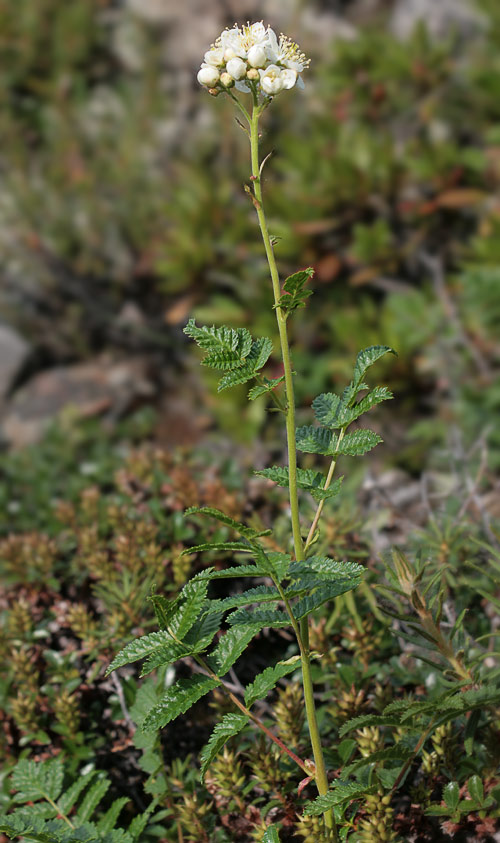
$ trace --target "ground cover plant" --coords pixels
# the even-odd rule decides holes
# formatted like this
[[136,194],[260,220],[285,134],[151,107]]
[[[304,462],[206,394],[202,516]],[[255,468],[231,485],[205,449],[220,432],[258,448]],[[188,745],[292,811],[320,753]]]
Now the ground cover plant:
[[[220,390],[251,381],[250,399],[265,400],[286,425],[288,464],[257,469],[258,494],[255,506],[216,479],[204,487],[198,470],[147,448],[132,453],[111,488],[108,469],[96,473],[96,485],[40,515],[47,533],[6,538],[0,551],[11,591],[5,618],[10,648],[3,654],[8,668],[8,688],[18,692],[4,722],[8,757],[30,750],[5,781],[4,799],[25,806],[8,810],[0,826],[8,836],[39,840],[308,840],[487,839],[496,831],[499,812],[497,599],[498,535],[480,493],[485,468],[480,463],[465,500],[445,491],[442,504],[406,550],[387,554],[386,580],[366,533],[360,537],[359,512],[351,520],[342,501],[343,481],[334,474],[339,459],[363,455],[380,441],[379,433],[358,427],[358,418],[392,396],[388,387],[367,387],[372,367],[392,351],[388,345],[368,346],[357,355],[352,378],[341,393],[321,393],[313,402],[315,425],[294,426],[293,375],[287,332],[294,320],[306,320],[313,270],[299,270],[280,284],[263,206],[261,179],[265,161],[259,159],[259,122],[272,97],[293,86],[306,61],[294,43],[275,40],[258,27],[227,32],[207,55],[199,80],[215,93],[237,98],[232,82],[249,86],[251,114],[240,99],[241,123],[251,142],[252,172],[247,191],[259,221],[270,269],[284,372],[270,377],[260,371],[276,353],[271,340],[242,328],[200,326],[192,319],[184,330],[204,351],[204,364],[217,370]],[[87,717],[89,690],[94,694],[93,722],[114,725],[114,743],[79,728],[79,716]],[[169,724],[187,714],[192,744],[172,751],[176,731]],[[124,752],[132,780],[125,794],[114,753]],[[458,489],[479,457],[462,453]],[[57,606],[60,585],[68,603],[90,591],[76,606]],[[268,481],[289,489],[289,509]],[[212,717],[197,701],[211,691]],[[148,599],[155,612],[158,632],[143,607]],[[306,454],[303,468],[296,465],[296,448]],[[222,590],[227,578],[235,578],[236,591]],[[134,663],[144,658],[140,685]],[[61,626],[72,631],[69,642],[59,635]],[[321,455],[329,458],[329,472],[323,474]],[[198,514],[214,521],[200,528]],[[39,587],[21,595],[29,580]],[[137,785],[145,784],[146,797],[137,794]],[[204,782],[197,779],[199,754]],[[40,686],[34,665],[46,680]]]

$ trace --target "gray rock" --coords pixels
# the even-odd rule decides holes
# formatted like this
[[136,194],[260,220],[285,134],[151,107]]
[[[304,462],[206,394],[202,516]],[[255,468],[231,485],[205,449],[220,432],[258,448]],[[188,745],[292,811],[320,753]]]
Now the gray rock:
[[9,401],[2,422],[2,440],[12,447],[21,447],[38,442],[42,437],[47,427],[65,410],[77,418],[83,418],[104,415],[111,420],[121,417],[129,411],[139,402],[150,400],[155,391],[153,383],[149,379],[147,360],[138,356],[115,362],[110,356],[104,354],[90,362],[58,367],[38,373],[17,391]]
[[487,25],[485,17],[465,0],[398,0],[390,22],[391,31],[399,38],[403,40],[410,36],[418,22],[423,21],[432,36],[437,39],[445,37],[455,30],[465,37],[476,35],[485,29]]
[[4,400],[12,386],[16,377],[20,371],[31,351],[29,343],[18,334],[14,329],[7,325],[0,325],[0,403]]

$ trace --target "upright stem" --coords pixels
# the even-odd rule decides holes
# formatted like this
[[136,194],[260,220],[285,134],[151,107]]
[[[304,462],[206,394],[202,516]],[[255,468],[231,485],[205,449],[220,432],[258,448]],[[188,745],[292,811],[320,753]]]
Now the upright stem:
[[[272,244],[267,225],[263,204],[259,155],[259,119],[262,109],[254,98],[254,105],[250,121],[250,134],[252,177],[254,196],[254,202],[271,276],[284,371],[287,404],[286,409],[286,426],[289,476],[289,494],[294,547],[296,560],[301,562],[304,558],[304,545],[300,529],[297,478],[297,465],[295,431],[295,403],[292,370],[285,314],[278,304],[281,297],[280,281]],[[329,786],[321,743],[314,700],[310,661],[308,617],[300,621],[300,631],[296,630],[297,638],[300,646],[305,706],[315,765],[315,779],[319,794],[324,795],[328,792]],[[324,813],[325,826],[334,842],[338,840],[337,830],[332,809]]]

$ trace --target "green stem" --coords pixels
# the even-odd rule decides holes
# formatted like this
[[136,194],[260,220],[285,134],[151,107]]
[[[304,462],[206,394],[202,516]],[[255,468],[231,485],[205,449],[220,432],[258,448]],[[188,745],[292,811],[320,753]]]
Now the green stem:
[[[319,503],[305,543],[305,551],[307,551],[313,540],[316,532],[317,526],[323,511],[325,499],[322,499]],[[336,468],[337,458],[334,458],[331,463],[323,488],[325,490],[329,488]],[[346,427],[344,427],[339,432],[338,443],[339,445],[345,435]]]
[[[289,476],[289,495],[294,546],[296,561],[304,560],[304,546],[300,526],[297,479],[297,463],[295,433],[295,406],[293,378],[285,314],[279,305],[281,294],[279,275],[263,206],[259,152],[259,118],[263,108],[258,103],[254,92],[254,108],[249,122],[250,128],[250,136],[253,194],[253,200],[258,219],[271,277],[284,372],[287,404],[286,409],[286,426]],[[312,682],[310,661],[308,617],[301,620],[300,631],[294,627],[300,647],[305,706],[315,766],[315,779],[319,794],[324,795],[328,792],[329,787],[317,719]],[[330,808],[324,815],[325,826],[333,841],[338,841],[338,836],[333,812]]]

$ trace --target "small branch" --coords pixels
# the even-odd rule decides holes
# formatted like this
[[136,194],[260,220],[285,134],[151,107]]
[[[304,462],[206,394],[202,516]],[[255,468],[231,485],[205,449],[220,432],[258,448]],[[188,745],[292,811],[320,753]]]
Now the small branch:
[[119,678],[115,671],[111,675],[111,679],[116,691],[117,695],[124,718],[131,732],[135,732],[136,728],[130,716],[126,703],[123,690]]

